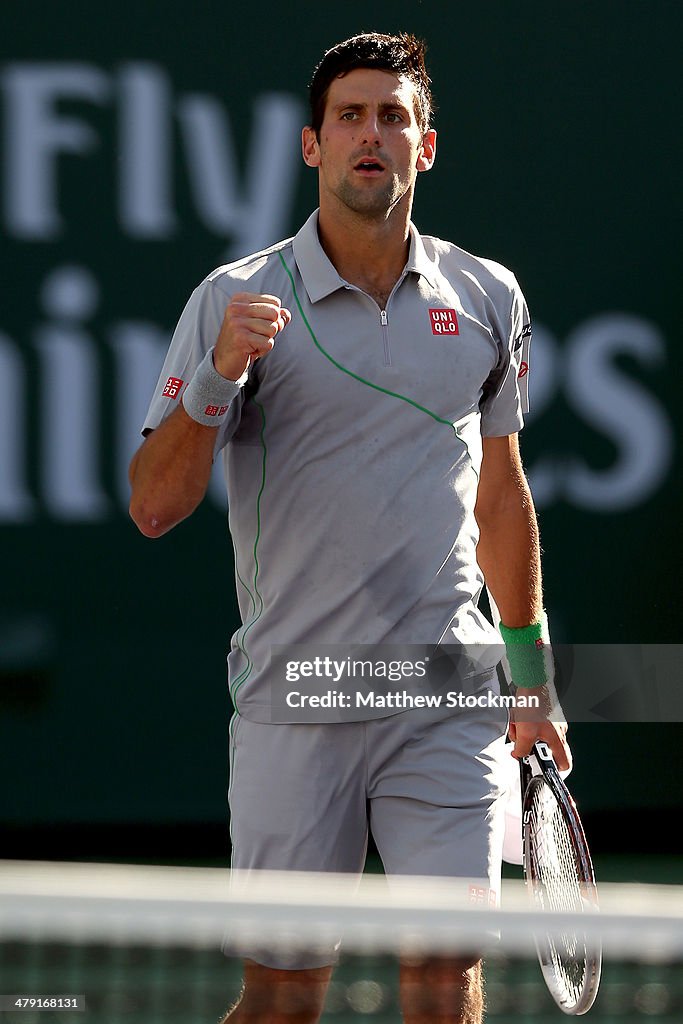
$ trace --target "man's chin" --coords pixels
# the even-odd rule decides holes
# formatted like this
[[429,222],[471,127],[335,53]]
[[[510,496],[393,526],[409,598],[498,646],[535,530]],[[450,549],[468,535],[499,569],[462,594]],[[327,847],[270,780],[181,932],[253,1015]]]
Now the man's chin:
[[386,220],[401,198],[392,187],[388,189],[385,186],[381,188],[344,189],[337,196],[347,208],[364,219],[381,221]]

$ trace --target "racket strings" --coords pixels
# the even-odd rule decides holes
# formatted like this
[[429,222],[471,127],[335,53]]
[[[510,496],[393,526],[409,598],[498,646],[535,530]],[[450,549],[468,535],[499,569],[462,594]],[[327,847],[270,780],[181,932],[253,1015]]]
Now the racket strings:
[[[581,912],[584,907],[583,884],[570,833],[556,799],[546,785],[539,785],[535,789],[529,810],[528,827],[530,831],[532,889],[535,901],[541,909],[557,912]],[[587,950],[584,936],[573,930],[565,932],[559,931],[543,936],[543,955],[551,965],[563,1002],[570,1006],[578,1002],[585,984],[587,967]]]

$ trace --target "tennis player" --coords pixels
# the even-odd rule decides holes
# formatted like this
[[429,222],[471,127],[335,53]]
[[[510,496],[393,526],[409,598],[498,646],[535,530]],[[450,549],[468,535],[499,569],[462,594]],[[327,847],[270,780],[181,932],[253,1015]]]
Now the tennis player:
[[[311,80],[311,121],[302,134],[303,159],[319,176],[319,206],[293,238],[213,272],[196,288],[181,316],[143,429],[145,440],[131,463],[131,516],[145,536],[160,537],[192,513],[204,497],[215,457],[225,463],[241,625],[234,635],[227,663],[232,697],[230,807],[234,868],[362,872],[370,831],[388,874],[440,875],[460,880],[473,899],[497,900],[500,886],[503,813],[502,759],[508,724],[507,711],[465,710],[426,714],[400,707],[321,712],[314,722],[290,708],[287,722],[273,712],[284,690],[273,652],[277,645],[362,645],[364,650],[431,644],[461,644],[486,649],[501,639],[477,606],[485,582],[499,613],[516,685],[544,689],[536,667],[544,632],[538,528],[516,438],[526,412],[530,327],[525,300],[512,272],[416,230],[410,215],[417,176],[433,167],[437,146],[424,44],[411,36],[370,33],[344,41],[326,52]],[[256,951],[246,959],[244,989],[229,1021],[312,1022],[319,1019],[334,960],[333,949],[306,957]],[[405,1022],[479,1022],[483,1013],[482,968],[475,950],[470,957],[401,964],[401,998]],[[564,726],[545,721],[518,721],[510,726],[518,759],[541,737],[549,744],[561,769],[570,766]],[[497,688],[494,670],[481,664],[468,681],[482,692]],[[216,574],[215,597],[220,601],[227,581]]]

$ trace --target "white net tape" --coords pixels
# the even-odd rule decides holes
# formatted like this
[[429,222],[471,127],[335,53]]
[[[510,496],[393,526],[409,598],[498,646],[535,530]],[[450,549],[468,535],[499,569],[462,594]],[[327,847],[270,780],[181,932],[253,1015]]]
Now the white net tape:
[[175,938],[190,946],[209,948],[226,942],[238,953],[240,944],[286,944],[288,948],[313,948],[342,935],[343,947],[353,952],[404,953],[408,950],[440,955],[480,947],[522,955],[533,951],[539,931],[561,934],[575,929],[588,940],[602,943],[605,957],[683,960],[683,887],[642,885],[604,884],[599,887],[600,912],[541,911],[531,901],[522,881],[505,881],[500,907],[471,903],[461,885],[447,879],[412,877],[386,879],[382,876],[314,875],[291,873],[252,873],[238,876],[222,869],[198,869],[120,865],[45,863],[0,861],[0,940],[40,938],[44,940],[167,943]]

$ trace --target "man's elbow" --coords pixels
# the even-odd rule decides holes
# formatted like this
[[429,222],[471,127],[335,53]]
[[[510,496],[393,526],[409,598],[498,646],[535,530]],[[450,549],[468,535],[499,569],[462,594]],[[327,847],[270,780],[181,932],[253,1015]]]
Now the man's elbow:
[[480,530],[487,528],[496,529],[505,522],[510,510],[519,507],[519,501],[511,500],[511,496],[500,492],[486,500],[478,500],[475,507],[475,517]]
[[147,538],[156,539],[167,533],[176,524],[172,522],[165,522],[160,514],[149,506],[147,502],[140,499],[134,494],[129,505],[129,515],[142,534]]
[[480,490],[475,507],[475,517],[479,525],[487,525],[493,527],[503,525],[508,517],[521,514],[525,517],[534,514],[534,506],[532,496],[526,478],[522,476],[518,478],[509,478],[494,488],[490,487],[484,491]]

